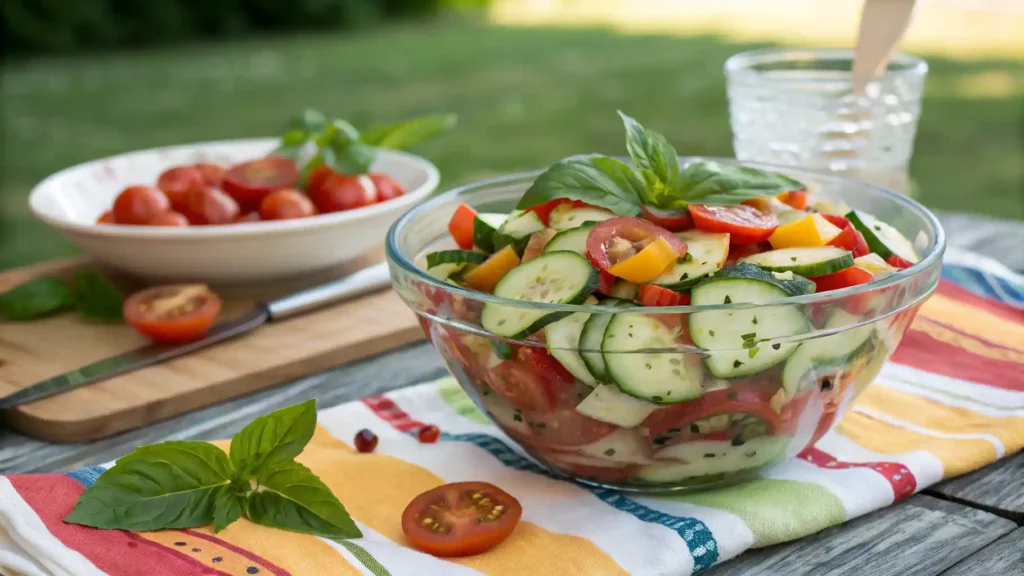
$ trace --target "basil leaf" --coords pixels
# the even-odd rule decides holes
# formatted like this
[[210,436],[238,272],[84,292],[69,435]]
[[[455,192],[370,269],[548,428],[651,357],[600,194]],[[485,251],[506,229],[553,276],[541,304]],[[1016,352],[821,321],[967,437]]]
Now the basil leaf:
[[246,515],[252,522],[271,527],[312,534],[328,538],[357,538],[363,536],[342,504],[319,478],[303,465],[293,461],[284,463],[257,476],[258,488],[249,495],[246,506]]
[[349,143],[333,143],[320,149],[323,162],[333,170],[341,174],[352,175],[358,175],[367,174],[376,158],[376,151],[373,147],[357,142]]
[[213,524],[213,530],[216,534],[240,518],[246,499],[246,495],[231,486],[226,486],[219,491],[216,496],[214,501]]
[[662,134],[647,129],[635,120],[622,112],[618,111],[626,130],[626,147],[634,166],[645,174],[651,174],[664,185],[670,185],[679,173],[678,156],[675,149]]
[[36,278],[23,283],[0,295],[0,317],[13,321],[28,320],[44,316],[74,305],[74,297],[71,288],[64,282],[55,278]]
[[606,208],[616,214],[634,216],[640,213],[644,184],[630,166],[613,158],[597,155],[582,155],[565,158],[554,164],[537,178],[520,200],[516,208],[522,210],[556,199],[565,198],[582,201],[595,206]]
[[232,470],[231,462],[223,451],[206,442],[183,442],[174,441],[138,448],[100,476],[94,484],[81,495],[72,512],[65,517],[66,522],[101,528],[145,531],[169,528],[188,528],[208,524],[213,520],[216,497],[231,483]]
[[95,270],[82,270],[75,273],[74,286],[77,311],[90,320],[108,322],[122,320],[124,298],[120,291],[116,288],[106,276]]
[[292,459],[301,453],[314,434],[317,419],[315,400],[309,400],[301,404],[278,410],[257,418],[233,437],[230,446],[230,458],[238,473],[240,479],[248,479],[251,475]]
[[310,135],[323,131],[327,125],[327,118],[321,111],[314,109],[307,109],[291,120],[288,132],[283,139],[283,144],[290,144],[286,141],[289,133],[303,133],[303,141]]
[[416,118],[408,121],[375,127],[363,133],[360,138],[363,143],[374,147],[396,149],[406,149],[437,137],[454,128],[457,122],[457,116],[453,114],[434,114]]
[[731,166],[721,166],[713,162],[694,162],[681,172],[672,186],[660,191],[649,191],[650,203],[657,207],[667,209],[684,209],[688,204],[735,205],[752,198],[777,195],[788,191],[804,189],[804,184],[785,175],[749,167]]

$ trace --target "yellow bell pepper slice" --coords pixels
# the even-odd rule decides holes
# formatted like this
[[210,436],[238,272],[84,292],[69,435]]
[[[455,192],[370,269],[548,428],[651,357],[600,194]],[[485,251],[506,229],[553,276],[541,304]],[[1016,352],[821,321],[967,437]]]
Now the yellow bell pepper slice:
[[498,282],[508,271],[520,264],[520,259],[511,245],[506,247],[492,255],[484,262],[464,275],[463,279],[467,286],[479,291],[491,293]]
[[646,283],[660,276],[669,266],[673,265],[679,256],[664,238],[658,237],[639,252],[611,266],[606,271],[615,276],[634,283]]
[[840,229],[826,220],[819,214],[813,214],[777,227],[768,240],[774,249],[797,247],[811,247],[824,246],[841,233]]

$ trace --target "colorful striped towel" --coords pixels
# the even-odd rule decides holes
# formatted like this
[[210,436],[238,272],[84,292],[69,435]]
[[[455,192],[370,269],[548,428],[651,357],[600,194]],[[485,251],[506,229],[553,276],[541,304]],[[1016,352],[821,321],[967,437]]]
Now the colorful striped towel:
[[[978,468],[1024,447],[1024,279],[990,261],[951,252],[938,292],[927,302],[890,363],[835,430],[795,460],[764,472],[761,478],[739,486],[689,495],[646,496],[589,488],[550,477],[486,419],[450,378],[325,410],[317,434],[299,459],[324,479],[356,519],[364,538],[339,542],[266,528],[241,520],[215,536],[209,528],[140,533],[97,530],[61,522],[77,498],[104,470],[103,466],[52,475],[15,475],[0,479],[0,568],[24,574],[92,574],[169,576],[371,574],[377,576],[512,574],[565,576],[575,574],[683,575],[698,572],[756,547],[795,539],[888,505],[943,479]],[[524,519],[506,543],[478,556],[446,562],[408,549],[398,520],[405,505],[419,493],[446,481],[483,480],[499,485],[521,500]],[[373,455],[356,455],[349,442],[362,427],[377,431],[381,442]],[[424,422],[437,423],[443,431],[441,443],[422,446],[409,434]]]

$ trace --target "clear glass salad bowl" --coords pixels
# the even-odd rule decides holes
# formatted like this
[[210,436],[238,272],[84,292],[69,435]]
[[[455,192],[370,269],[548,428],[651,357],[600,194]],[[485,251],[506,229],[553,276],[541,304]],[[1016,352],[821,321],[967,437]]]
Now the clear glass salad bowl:
[[[428,337],[467,394],[521,448],[555,473],[586,483],[623,490],[666,491],[709,488],[742,481],[766,467],[795,457],[829,430],[880,371],[922,303],[938,284],[945,241],[941,226],[930,212],[913,200],[871,184],[789,168],[743,163],[747,166],[779,171],[811,184],[819,195],[873,214],[896,228],[915,244],[922,260],[912,267],[858,286],[761,303],[666,307],[566,305],[511,300],[469,290],[426,274],[422,260],[426,253],[453,245],[446,226],[457,206],[466,203],[481,212],[508,212],[539,173],[517,174],[459,188],[429,200],[400,218],[389,231],[386,249],[395,290],[417,315]],[[624,331],[665,327],[675,336],[670,347],[615,347],[579,343],[568,347],[545,341],[544,329],[521,339],[506,339],[481,327],[484,306],[499,306],[504,312],[540,318],[552,314],[616,326]],[[580,363],[650,374],[686,373],[700,392],[696,397],[676,398],[648,395],[649,400],[637,399],[609,381],[580,377],[562,367]],[[742,345],[729,349],[702,350],[688,336],[691,330],[733,326],[737,322],[750,323]],[[714,366],[758,366],[743,376],[724,380],[713,375]],[[807,327],[799,334],[778,328],[795,317]],[[722,164],[738,164],[732,160],[680,158],[681,165],[693,160],[713,160]]]

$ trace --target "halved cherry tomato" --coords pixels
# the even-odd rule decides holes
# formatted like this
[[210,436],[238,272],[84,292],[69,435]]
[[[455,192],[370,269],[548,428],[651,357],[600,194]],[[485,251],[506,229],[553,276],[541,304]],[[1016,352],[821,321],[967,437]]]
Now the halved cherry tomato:
[[232,166],[224,176],[222,183],[223,190],[233,197],[240,206],[253,209],[257,208],[264,197],[275,190],[294,187],[299,177],[298,170],[295,162],[288,158],[277,156],[270,156]]
[[467,250],[473,249],[473,233],[474,223],[477,212],[471,207],[465,204],[461,204],[456,209],[448,225],[448,229],[452,237],[460,248]]
[[526,262],[542,254],[544,248],[551,239],[557,232],[555,229],[547,228],[542,231],[533,233],[530,237],[524,250],[522,257],[522,262]]
[[616,277],[605,270],[599,270],[599,281],[595,291],[601,294],[609,295],[614,287],[616,281]]
[[808,194],[806,190],[796,190],[783,193],[776,197],[782,202],[797,210],[805,210],[808,205]]
[[867,283],[873,280],[873,274],[866,269],[856,266],[852,266],[832,274],[810,278],[817,286],[816,292],[824,292]]
[[821,214],[827,221],[840,229],[841,233],[829,242],[830,246],[841,248],[850,251],[855,258],[868,254],[870,250],[862,234],[844,217],[837,215]]
[[419,495],[411,501],[402,514],[402,529],[411,545],[418,550],[439,557],[457,557],[474,555],[487,551],[504,541],[513,531],[521,518],[522,507],[515,498],[494,485],[483,482],[459,482],[441,485]]
[[566,198],[559,198],[525,209],[524,212],[535,212],[544,225],[548,227],[550,220],[550,215],[557,207],[567,203],[572,204],[572,207],[586,207],[591,205],[578,200],[573,200]]
[[120,224],[144,225],[160,214],[167,211],[171,208],[168,198],[162,191],[148,186],[129,186],[118,195],[113,204],[113,214],[116,222]]
[[607,270],[616,264],[635,255],[656,238],[661,238],[668,244],[672,251],[680,256],[685,255],[686,245],[680,238],[663,228],[639,218],[620,216],[597,223],[588,234],[586,245],[588,259],[601,270]]
[[751,244],[766,241],[779,224],[777,217],[773,214],[762,212],[755,208],[745,205],[723,206],[708,206],[696,204],[690,204],[688,208],[698,229],[710,232],[730,232],[730,244]]
[[158,342],[183,342],[196,340],[204,336],[215,321],[221,307],[221,299],[205,285],[170,285],[150,288],[134,293],[125,301],[123,312],[128,323],[139,332]]
[[148,225],[153,226],[159,226],[180,227],[189,226],[189,222],[187,218],[179,212],[169,211],[161,214],[149,221]]
[[720,440],[730,439],[733,434],[732,430],[716,432],[711,437],[696,426],[697,421],[716,415],[737,413],[752,416],[760,420],[765,425],[765,434],[774,434],[779,428],[781,423],[778,414],[770,407],[770,399],[779,389],[758,383],[737,385],[704,393],[701,398],[657,409],[648,416],[640,426],[648,428],[650,440],[656,446],[697,439]]
[[112,211],[107,209],[97,220],[97,224],[116,224],[115,219]]
[[[564,389],[573,388],[574,378],[560,363],[549,355],[544,347],[517,346],[512,359],[501,362],[488,371],[488,383],[493,390],[515,407],[529,411],[546,412],[556,409],[565,398]],[[570,401],[570,408],[576,404]]]
[[377,203],[377,193],[372,181],[367,176],[353,176],[331,173],[323,182],[318,189],[309,189],[308,195],[320,213],[329,213],[354,209]]
[[676,211],[661,210],[652,207],[644,206],[641,211],[642,218],[670,231],[677,232],[693,228],[694,224],[693,218],[688,210]]
[[194,166],[177,166],[169,169],[160,174],[157,181],[157,186],[167,197],[175,210],[184,209],[187,205],[187,199],[189,191],[203,189],[206,185],[202,171]]
[[375,186],[377,194],[377,201],[382,202],[396,198],[404,194],[405,190],[403,186],[390,176],[382,173],[369,173],[369,177]]
[[899,269],[904,269],[912,267],[913,263],[906,260],[895,254],[892,254],[886,261],[889,265]]
[[239,204],[230,196],[216,188],[207,187],[200,190],[194,190],[189,192],[187,206],[182,212],[192,225],[219,225],[233,223],[239,215],[240,211]]
[[316,209],[310,199],[305,195],[293,189],[281,189],[268,194],[261,203],[259,213],[262,220],[280,220],[310,217],[316,214]]
[[205,184],[209,186],[220,187],[227,172],[227,169],[219,165],[210,163],[197,163],[192,166],[201,173]]
[[[549,354],[547,348],[540,346],[516,346],[514,350],[514,357],[518,360],[534,367],[558,390],[575,382],[574,376],[557,360]],[[574,401],[571,406],[576,406]]]
[[576,411],[574,407],[545,412],[537,412],[523,411],[524,421],[532,432],[534,438],[531,444],[551,447],[577,447],[592,443],[614,432],[618,427],[583,415]]
[[678,306],[690,304],[690,295],[673,291],[666,288],[650,284],[645,284],[640,287],[637,300],[642,306]]

